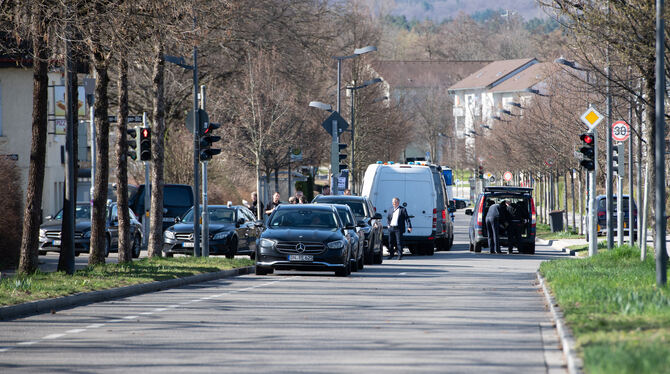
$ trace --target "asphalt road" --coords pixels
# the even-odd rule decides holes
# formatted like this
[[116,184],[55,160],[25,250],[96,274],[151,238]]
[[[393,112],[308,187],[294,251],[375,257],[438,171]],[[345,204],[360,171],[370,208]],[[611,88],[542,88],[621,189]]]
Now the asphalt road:
[[536,256],[475,254],[467,251],[464,214],[461,209],[457,215],[457,236],[453,250],[426,257],[405,256],[402,261],[388,260],[345,278],[335,277],[329,273],[278,272],[268,276],[247,275],[113,301],[87,305],[48,314],[0,322],[0,372],[107,372],[130,373],[200,372],[261,373],[313,372],[326,373],[488,372],[503,373],[564,373],[565,369],[554,329],[534,274],[540,261],[565,255],[548,247],[538,246]]

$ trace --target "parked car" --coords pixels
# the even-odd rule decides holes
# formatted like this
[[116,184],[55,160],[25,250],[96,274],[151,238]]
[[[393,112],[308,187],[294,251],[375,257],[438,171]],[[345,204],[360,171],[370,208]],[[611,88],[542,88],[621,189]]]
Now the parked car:
[[[474,213],[472,209],[466,209],[465,214],[473,216],[470,221],[468,232],[470,251],[481,252],[482,247],[488,247],[488,237],[485,222],[486,215],[490,206],[504,200],[511,204],[515,204],[519,207],[518,211],[522,212],[519,217],[514,217],[514,222],[520,230],[521,236],[518,250],[520,253],[531,254],[535,254],[536,222],[536,211],[534,202],[532,196],[532,188],[504,186],[493,186],[489,187],[485,187],[483,192],[477,197],[475,205],[476,210]],[[501,247],[509,245],[506,228],[502,227],[500,231],[500,237]]]
[[[596,195],[597,232],[598,236],[607,234],[607,218],[606,207],[607,199],[606,195]],[[624,235],[630,235],[629,220],[629,195],[623,195],[624,227]],[[613,235],[617,236],[617,196],[613,194]],[[637,208],[635,200],[633,200],[633,236],[636,241],[637,235]],[[585,214],[583,218],[585,221],[589,214]],[[588,238],[588,231],[587,233],[587,240]]]
[[351,256],[350,260],[351,266],[351,271],[355,272],[364,268],[364,249],[363,245],[364,239],[364,234],[359,232],[359,228],[357,225],[356,220],[349,206],[342,204],[333,204],[337,211],[345,227],[355,227],[351,229],[346,228],[351,249]]
[[[256,245],[256,240],[260,236],[262,221],[258,221],[249,209],[240,205],[235,206],[214,205],[208,206],[209,222],[209,255],[223,255],[231,259],[237,254],[249,255],[253,259],[255,255]],[[194,246],[193,223],[193,207],[182,218],[178,218],[176,223],[164,232],[164,239],[163,252],[166,257],[171,257],[175,254],[193,254]]]
[[363,243],[365,264],[381,264],[383,260],[383,249],[382,245],[383,237],[382,217],[380,213],[376,213],[372,204],[368,198],[363,196],[343,195],[319,195],[313,199],[313,203],[345,204],[349,206],[354,214],[359,231],[364,234]]
[[[191,185],[173,184],[165,184],[163,190],[163,232],[175,223],[175,218],[183,216],[194,204],[194,197]],[[142,217],[145,213],[145,206],[144,202],[145,198],[145,185],[140,185],[137,190],[129,199],[129,206],[138,217]]]
[[441,237],[437,234],[443,235],[442,230],[437,227],[438,219],[442,222],[447,221],[446,216],[442,211],[438,212],[442,205],[438,201],[438,194],[435,189],[439,184],[435,182],[433,172],[429,166],[414,164],[386,164],[378,163],[369,165],[364,176],[362,191],[361,195],[369,198],[378,212],[382,215],[384,227],[384,244],[388,247],[388,232],[386,215],[392,203],[392,198],[398,197],[401,205],[406,208],[412,223],[412,232],[403,234],[403,242],[413,254],[419,254],[434,255],[436,239]]
[[[91,217],[91,204],[87,202],[85,203],[77,203],[75,209],[75,257],[82,253],[90,253]],[[46,217],[46,221],[40,226],[39,239],[39,250],[42,255],[48,252],[60,252],[61,246],[61,236],[63,213],[62,209],[53,217]],[[106,215],[106,238],[104,252],[106,258],[110,252],[118,252],[118,212],[116,203],[112,203],[107,206]],[[140,254],[142,241],[142,226],[133,212],[129,209],[130,219],[130,227],[132,242],[131,254],[133,258],[138,258]]]
[[334,271],[336,275],[347,277],[351,271],[350,261],[352,250],[350,243],[350,231],[356,228],[352,225],[345,225],[334,206],[323,204],[288,204],[278,206],[267,220],[267,227],[261,235],[256,252],[256,275],[263,275],[271,273],[276,269],[285,270],[297,270]]

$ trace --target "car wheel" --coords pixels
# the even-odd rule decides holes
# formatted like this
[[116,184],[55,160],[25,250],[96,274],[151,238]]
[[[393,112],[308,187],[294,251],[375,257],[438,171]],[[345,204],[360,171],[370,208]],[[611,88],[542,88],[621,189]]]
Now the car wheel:
[[104,252],[104,256],[106,259],[109,255],[110,249],[110,241],[109,237],[106,237],[105,240],[103,254]]
[[358,270],[358,262],[356,259],[352,258],[351,258],[349,262],[350,268],[350,273],[359,271]]
[[414,255],[418,255],[422,254],[421,248],[414,245],[409,245],[408,248],[411,254]]
[[535,243],[531,244],[524,245],[520,248],[519,252],[525,254],[535,254]]
[[482,246],[483,248],[482,244],[479,243],[475,243],[474,246],[474,252],[479,253],[482,251]]
[[135,235],[133,239],[133,245],[131,249],[133,259],[134,258],[139,258],[141,250],[141,240],[139,236],[140,235]]
[[454,237],[453,234],[452,235],[449,239],[448,246],[447,244],[447,249],[445,250],[450,251],[453,246]]
[[255,260],[256,255],[255,252],[251,252],[249,255],[251,260]]
[[267,269],[263,267],[257,266],[255,268],[255,275],[265,275],[269,273]]
[[225,256],[228,259],[233,259],[237,251],[237,242],[238,244],[237,238],[233,237],[231,241],[229,250],[228,251]]
[[474,247],[472,243],[470,241],[469,244],[469,251],[472,252],[474,251]]
[[375,244],[371,238],[367,250],[364,255],[364,263],[368,265],[373,264],[374,262],[375,256],[374,252]]
[[346,277],[350,275],[350,270],[351,270],[350,266],[346,265],[341,268],[336,270],[335,273],[336,276],[341,277]]
[[424,248],[423,251],[425,255],[429,256],[433,256],[435,251],[435,248],[433,243],[431,241],[430,243],[424,244]]
[[365,262],[363,257],[362,256],[359,260],[357,266],[358,264],[358,270],[363,270],[364,268]]
[[172,253],[165,253],[165,257],[168,258],[173,258],[174,256],[174,254]]

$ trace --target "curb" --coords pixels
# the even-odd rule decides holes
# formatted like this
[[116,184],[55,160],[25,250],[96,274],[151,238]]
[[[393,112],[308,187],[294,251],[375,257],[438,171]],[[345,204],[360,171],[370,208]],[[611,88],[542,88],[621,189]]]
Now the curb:
[[565,253],[567,253],[571,256],[576,256],[576,255],[578,251],[569,249],[567,248],[562,248],[561,251]]
[[575,341],[570,328],[565,323],[563,320],[563,314],[555,299],[550,293],[544,279],[538,271],[536,273],[544,294],[546,301],[549,306],[550,312],[555,322],[562,349],[567,361],[567,369],[569,374],[579,374],[583,373],[583,362],[577,355],[575,351]]
[[103,290],[75,294],[51,299],[41,300],[3,307],[0,307],[0,320],[7,320],[25,316],[34,315],[86,304],[138,295],[198,283],[224,278],[253,273],[256,268],[253,266],[208,273],[199,274],[182,278],[172,279]]

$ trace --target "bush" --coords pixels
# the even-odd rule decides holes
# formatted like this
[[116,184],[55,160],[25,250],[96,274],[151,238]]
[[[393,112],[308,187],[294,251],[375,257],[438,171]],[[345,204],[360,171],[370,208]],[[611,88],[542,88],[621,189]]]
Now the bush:
[[0,157],[0,180],[2,180],[4,185],[4,192],[0,196],[0,232],[0,268],[16,267],[18,264],[22,232],[22,205],[23,195],[20,185],[20,173],[15,161]]

